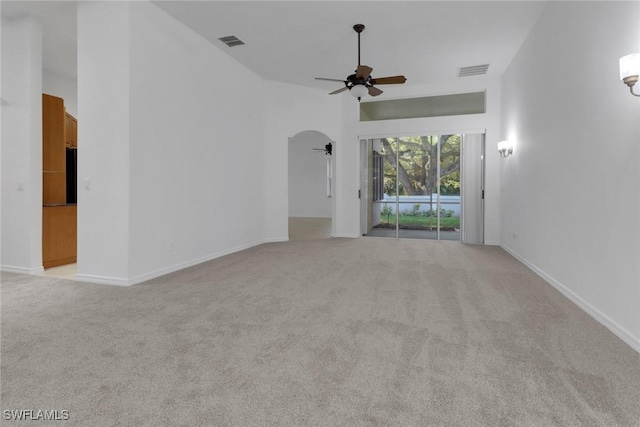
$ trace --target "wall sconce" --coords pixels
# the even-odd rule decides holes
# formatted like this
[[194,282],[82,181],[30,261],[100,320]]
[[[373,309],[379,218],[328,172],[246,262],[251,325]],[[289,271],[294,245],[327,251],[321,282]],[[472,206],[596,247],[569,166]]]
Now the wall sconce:
[[498,152],[500,153],[501,157],[507,157],[513,153],[513,147],[510,142],[505,140],[506,141],[500,141],[498,144]]
[[633,54],[627,55],[619,59],[620,71],[620,79],[630,88],[630,92],[635,96],[640,97],[640,94],[635,93],[633,89],[634,86],[639,79],[640,71],[640,53]]

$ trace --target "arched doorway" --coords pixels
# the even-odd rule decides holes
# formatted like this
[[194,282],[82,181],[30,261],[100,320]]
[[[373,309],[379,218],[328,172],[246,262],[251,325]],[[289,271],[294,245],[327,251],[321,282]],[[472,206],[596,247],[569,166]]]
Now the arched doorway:
[[289,240],[298,240],[327,238],[333,235],[335,206],[333,194],[334,190],[335,154],[335,142],[322,132],[311,130],[305,130],[289,138],[288,151],[288,198]]

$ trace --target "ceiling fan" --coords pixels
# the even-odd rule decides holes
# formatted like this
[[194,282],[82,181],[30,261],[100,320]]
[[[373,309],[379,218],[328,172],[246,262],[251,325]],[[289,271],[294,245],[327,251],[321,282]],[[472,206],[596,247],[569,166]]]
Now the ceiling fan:
[[312,150],[317,151],[322,151],[326,154],[324,155],[332,155],[332,143],[329,143],[325,145],[325,148],[312,148]]
[[352,95],[359,100],[368,93],[371,96],[378,96],[384,92],[374,85],[393,84],[402,84],[406,82],[406,78],[402,75],[377,78],[371,77],[372,68],[366,65],[361,65],[360,60],[360,35],[365,28],[364,24],[357,24],[352,27],[358,35],[358,66],[354,74],[349,75],[345,80],[315,77],[316,80],[321,80],[343,82],[345,86],[328,94],[333,95],[349,90]]

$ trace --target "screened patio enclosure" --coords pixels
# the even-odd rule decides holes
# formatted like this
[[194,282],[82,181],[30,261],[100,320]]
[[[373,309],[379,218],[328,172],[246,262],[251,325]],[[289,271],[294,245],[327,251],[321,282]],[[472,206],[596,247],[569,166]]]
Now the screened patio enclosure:
[[361,230],[363,235],[376,237],[415,238],[462,241],[466,243],[483,243],[483,164],[484,134],[443,134],[439,135],[389,137],[361,140]]

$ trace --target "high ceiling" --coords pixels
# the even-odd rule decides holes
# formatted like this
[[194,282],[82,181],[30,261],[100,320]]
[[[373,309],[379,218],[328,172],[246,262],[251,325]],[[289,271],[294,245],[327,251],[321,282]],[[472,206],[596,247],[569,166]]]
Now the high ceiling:
[[[262,77],[267,79],[330,90],[340,87],[340,83],[316,81],[314,77],[344,78],[353,72],[357,63],[357,36],[352,28],[355,23],[364,23],[366,28],[362,34],[362,63],[373,67],[373,77],[402,74],[408,78],[407,84],[439,82],[456,78],[458,67],[490,64],[488,75],[500,75],[508,65],[544,7],[545,1],[354,1],[350,2],[336,1],[318,2],[306,1],[158,1],[155,4]],[[2,1],[2,16],[15,17],[25,13],[35,14],[43,24],[44,42],[44,67],[72,77],[76,75],[76,22],[75,2],[16,2]],[[230,49],[217,39],[229,35],[235,35],[247,44]]]
[[77,73],[76,45],[77,47],[76,24],[76,2],[38,1],[8,1],[0,0],[0,9],[2,17],[10,19],[19,17],[29,14],[35,16],[37,20],[41,22],[43,35],[43,67],[61,74],[75,78]]

